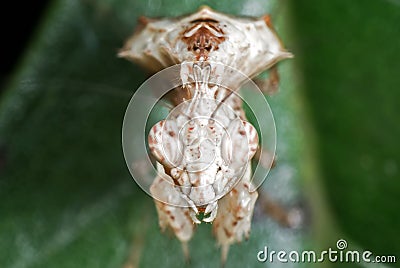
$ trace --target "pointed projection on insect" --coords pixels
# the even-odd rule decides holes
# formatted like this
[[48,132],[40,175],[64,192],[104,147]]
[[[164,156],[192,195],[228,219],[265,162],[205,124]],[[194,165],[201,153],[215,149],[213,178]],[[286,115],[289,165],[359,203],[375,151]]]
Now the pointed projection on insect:
[[181,85],[173,90],[168,96],[175,107],[165,120],[159,122],[152,127],[148,136],[148,142],[151,153],[156,158],[158,174],[150,188],[151,193],[155,200],[161,229],[170,228],[182,243],[186,256],[189,256],[187,243],[191,238],[195,229],[195,223],[212,222],[214,235],[222,248],[222,260],[225,261],[230,244],[240,241],[249,235],[254,206],[258,195],[256,191],[251,191],[251,169],[250,162],[258,147],[258,139],[257,130],[246,120],[241,98],[235,93],[243,82],[240,77],[246,76],[252,78],[281,60],[293,56],[283,48],[279,39],[273,30],[268,15],[259,19],[245,18],[237,18],[216,12],[207,7],[203,7],[197,12],[187,16],[170,19],[141,19],[142,24],[135,33],[126,43],[119,56],[129,59],[155,72],[179,63]]

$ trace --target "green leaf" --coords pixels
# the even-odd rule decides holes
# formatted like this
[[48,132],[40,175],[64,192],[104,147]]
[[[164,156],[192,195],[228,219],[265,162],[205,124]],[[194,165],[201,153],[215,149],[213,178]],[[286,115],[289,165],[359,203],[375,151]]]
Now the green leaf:
[[301,65],[304,76],[304,95],[307,99],[308,109],[318,135],[315,142],[318,146],[319,164],[328,199],[336,220],[343,232],[365,249],[369,249],[377,255],[391,255],[400,253],[400,246],[398,242],[400,221],[399,210],[400,176],[399,170],[400,160],[399,90],[400,80],[399,72],[400,68],[399,40],[400,28],[394,26],[400,17],[400,1],[356,1],[337,0],[335,1],[308,1],[306,5],[300,1],[293,1],[292,10],[296,36],[295,53]]

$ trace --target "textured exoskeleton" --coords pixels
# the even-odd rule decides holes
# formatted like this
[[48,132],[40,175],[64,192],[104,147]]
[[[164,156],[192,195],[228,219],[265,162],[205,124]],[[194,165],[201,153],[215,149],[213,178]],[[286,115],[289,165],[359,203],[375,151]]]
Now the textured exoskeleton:
[[253,210],[258,195],[256,191],[250,191],[251,177],[250,162],[258,147],[257,131],[246,119],[242,106],[242,99],[234,93],[243,82],[240,73],[252,78],[281,60],[293,56],[283,48],[279,39],[271,27],[268,15],[259,19],[245,18],[236,18],[216,12],[207,7],[201,7],[197,13],[175,19],[161,19],[157,20],[142,18],[143,25],[127,42],[119,55],[142,65],[154,72],[175,64],[181,64],[180,78],[182,86],[175,89],[170,98],[175,107],[166,119],[157,123],[151,128],[148,138],[149,147],[157,162],[158,174],[149,190],[155,199],[161,228],[171,228],[177,237],[184,244],[184,251],[188,256],[187,243],[193,235],[195,225],[192,223],[212,222],[214,233],[218,242],[222,247],[222,259],[225,261],[230,244],[240,241],[249,235]]

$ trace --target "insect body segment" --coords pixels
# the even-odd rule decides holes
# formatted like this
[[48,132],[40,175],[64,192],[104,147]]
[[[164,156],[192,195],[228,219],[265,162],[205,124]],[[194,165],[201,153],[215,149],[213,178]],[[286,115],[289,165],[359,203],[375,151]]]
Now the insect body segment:
[[277,35],[268,25],[270,21],[263,18],[237,18],[213,11],[208,7],[202,7],[198,12],[184,17],[168,19],[153,20],[146,22],[142,29],[133,35],[126,43],[118,55],[133,61],[152,71],[157,72],[164,68],[187,61],[195,61],[204,60],[222,63],[236,69],[251,78],[269,68],[277,62],[286,58],[291,58],[292,54],[284,49]]
[[242,104],[242,100],[236,93],[246,78],[251,78],[283,59],[291,57],[290,53],[286,52],[276,34],[270,27],[269,19],[236,18],[216,12],[207,7],[202,7],[199,11],[191,15],[175,19],[147,20],[141,29],[129,39],[119,55],[142,65],[154,72],[179,63],[181,86],[176,88],[170,97],[175,106],[166,119],[159,122],[151,128],[148,137],[150,151],[156,159],[158,174],[151,186],[150,191],[155,200],[161,229],[171,228],[177,237],[184,244],[184,253],[188,254],[187,243],[193,235],[195,223],[213,222],[213,232],[222,248],[222,260],[226,259],[229,245],[249,235],[253,210],[258,195],[256,191],[250,191],[252,176],[250,162],[259,147],[257,131],[246,119]]
[[[202,219],[206,222],[212,222],[217,215],[218,200],[227,194],[241,178],[256,150],[258,145],[258,139],[257,132],[251,124],[242,120],[236,112],[227,104],[221,104],[220,100],[214,98],[217,89],[223,90],[217,85],[210,85],[208,79],[210,75],[211,67],[207,64],[203,69],[196,63],[192,67],[193,73],[188,76],[193,78],[194,85],[185,85],[194,90],[192,99],[183,102],[173,109],[167,119],[157,123],[149,132],[149,146],[151,151],[163,168],[163,173],[172,179],[173,185],[183,200],[187,200],[187,206],[191,207],[190,215],[194,223],[200,223],[196,215],[202,212],[207,216]],[[238,98],[234,94],[230,98]]]

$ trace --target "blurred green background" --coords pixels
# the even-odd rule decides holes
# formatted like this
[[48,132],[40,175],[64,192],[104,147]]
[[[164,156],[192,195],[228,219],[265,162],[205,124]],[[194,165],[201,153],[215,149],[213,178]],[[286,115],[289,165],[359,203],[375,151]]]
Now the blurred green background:
[[[173,237],[159,233],[153,200],[140,190],[128,173],[121,149],[121,126],[125,109],[133,92],[148,77],[140,68],[115,56],[124,41],[132,32],[139,16],[175,16],[195,11],[203,3],[219,11],[231,14],[258,16],[269,13],[288,50],[295,54],[295,58],[280,64],[281,80],[280,92],[268,99],[275,117],[278,138],[278,163],[261,188],[273,198],[288,207],[300,205],[306,210],[305,226],[299,230],[284,229],[261,212],[256,212],[250,239],[242,244],[233,246],[226,267],[266,267],[256,259],[257,252],[267,246],[274,250],[302,250],[336,248],[337,239],[347,239],[350,249],[370,250],[376,255],[396,255],[398,261],[400,257],[400,194],[399,157],[400,43],[400,1],[392,0],[338,0],[328,1],[306,0],[173,1],[97,0],[54,0],[43,14],[40,24],[21,57],[12,77],[1,93],[0,106],[0,267],[178,267],[184,264],[179,243]],[[202,224],[191,243],[192,267],[218,267],[219,253],[211,234],[211,226]],[[267,267],[330,267],[334,266],[361,267],[366,265],[331,263],[316,264],[270,263]],[[399,262],[387,266],[399,267]]]

